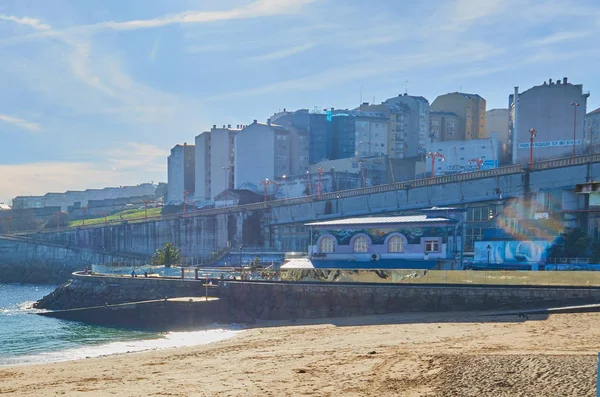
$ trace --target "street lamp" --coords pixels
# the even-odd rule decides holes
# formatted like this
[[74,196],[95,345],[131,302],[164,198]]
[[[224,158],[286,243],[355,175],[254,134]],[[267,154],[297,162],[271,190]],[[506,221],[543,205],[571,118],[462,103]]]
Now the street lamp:
[[261,183],[264,187],[264,200],[266,203],[267,199],[267,194],[268,186],[276,183],[273,181],[269,180],[269,178],[265,178],[267,179],[260,181],[260,185]]
[[486,248],[487,248],[487,263],[489,267],[490,264],[490,256],[491,246],[488,244]]
[[581,106],[580,105],[579,103],[575,102],[571,102],[571,104],[569,105],[573,106],[574,110],[574,117],[573,136],[573,157],[577,156],[576,155],[576,129],[577,111],[577,107]]
[[482,170],[481,169],[481,167],[484,162],[484,160],[480,158],[474,158],[469,161],[469,163],[473,163],[473,162],[477,164],[478,171]]
[[60,216],[64,214],[68,214],[67,212],[59,211],[57,212],[54,213],[54,214],[56,217],[56,226],[58,232],[60,229]]
[[536,131],[533,127],[529,130],[530,134],[530,149],[529,164],[529,168],[531,168],[533,163],[533,153],[534,139],[536,136]]
[[317,171],[318,171],[318,178],[317,195],[320,197],[322,193],[322,178],[324,170],[322,167],[319,167]]
[[184,190],[183,195],[183,214],[187,213],[186,212],[186,204],[188,191],[186,190]]
[[87,210],[87,206],[83,206],[81,207],[82,217],[82,226],[85,226],[85,211]]
[[440,158],[442,162],[443,161],[445,160],[445,156],[442,154],[438,152],[429,152],[427,155],[428,158],[431,158],[432,166],[432,172],[431,176],[432,178],[435,177],[435,162],[436,158]]

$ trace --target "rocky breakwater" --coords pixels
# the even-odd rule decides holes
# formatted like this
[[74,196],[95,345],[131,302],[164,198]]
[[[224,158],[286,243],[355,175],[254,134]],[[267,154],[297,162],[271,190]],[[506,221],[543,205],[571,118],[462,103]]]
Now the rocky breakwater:
[[[60,286],[54,291],[34,304],[35,308],[55,310],[61,310],[127,303],[168,298],[185,297],[201,297],[206,295],[206,289],[200,280],[191,280],[160,278],[129,277],[89,275],[74,273],[69,281]],[[216,296],[217,286],[208,287],[208,296]]]

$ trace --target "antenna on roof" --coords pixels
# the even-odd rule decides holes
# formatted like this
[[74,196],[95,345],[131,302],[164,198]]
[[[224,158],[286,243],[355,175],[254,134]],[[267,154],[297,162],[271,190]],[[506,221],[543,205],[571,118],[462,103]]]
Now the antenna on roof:
[[405,95],[407,95],[408,87],[408,80],[406,80],[405,83]]

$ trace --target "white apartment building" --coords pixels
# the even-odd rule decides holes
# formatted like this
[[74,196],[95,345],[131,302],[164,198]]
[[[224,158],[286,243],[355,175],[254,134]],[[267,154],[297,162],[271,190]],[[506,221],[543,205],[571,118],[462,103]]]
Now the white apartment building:
[[[497,168],[499,163],[499,143],[496,133],[492,138],[471,140],[431,142],[427,144],[427,153],[439,153],[444,157],[436,157],[434,162],[435,172],[435,176],[440,176],[464,172],[477,171],[478,167],[477,162],[472,160],[478,159],[482,160],[481,170]],[[427,174],[431,176],[432,166],[432,158],[426,155],[425,159]]]
[[261,181],[268,179],[272,181],[280,178],[284,175],[291,175],[308,171],[309,167],[308,151],[309,147],[308,132],[291,127],[287,128],[271,123],[260,123],[256,121],[245,127],[235,136],[234,167],[234,188],[251,185],[257,190],[262,190]]
[[584,120],[586,113],[588,93],[584,92],[582,85],[573,85],[566,77],[555,82],[551,79],[541,85],[533,87],[523,92],[518,94],[516,105],[516,124],[515,120],[515,107],[514,94],[509,96],[509,123],[511,143],[511,154],[512,162],[516,164],[524,164],[529,162],[530,150],[530,129],[536,129],[533,148],[533,161],[572,156],[574,149],[577,155],[585,152],[585,141]]
[[169,202],[183,202],[185,199],[194,197],[195,185],[195,146],[185,143],[182,145],[177,145],[171,149],[171,153],[168,159],[168,184],[167,197]]
[[201,202],[205,202],[213,200],[217,195],[228,189],[233,189],[234,161],[234,142],[236,134],[240,131],[240,125],[233,127],[229,125],[218,128],[214,124],[212,129],[201,134],[196,137],[196,171],[195,175],[196,183],[196,199]]

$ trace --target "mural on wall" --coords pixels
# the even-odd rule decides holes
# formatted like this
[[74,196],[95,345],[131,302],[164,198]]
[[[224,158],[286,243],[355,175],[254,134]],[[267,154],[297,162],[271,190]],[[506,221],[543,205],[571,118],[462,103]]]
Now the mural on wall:
[[403,229],[395,228],[377,228],[355,229],[316,230],[313,233],[313,244],[317,243],[319,237],[323,235],[331,235],[335,237],[338,245],[349,245],[352,237],[359,233],[368,235],[373,244],[384,244],[386,238],[392,233],[401,233],[406,237],[408,244],[420,244],[421,237],[442,237],[446,235],[453,235],[454,231],[452,227],[446,229],[445,227],[408,227]]
[[545,261],[546,256],[546,252],[549,246],[549,241],[477,241],[475,244],[475,253],[474,262],[484,263],[488,263],[488,244],[489,246],[489,264],[515,263],[533,263]]

